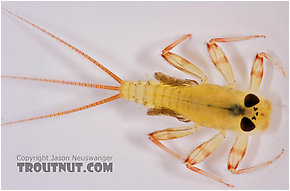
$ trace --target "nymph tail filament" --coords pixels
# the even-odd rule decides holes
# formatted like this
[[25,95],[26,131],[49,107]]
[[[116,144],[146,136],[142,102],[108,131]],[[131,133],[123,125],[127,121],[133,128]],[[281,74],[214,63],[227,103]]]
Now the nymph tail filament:
[[[19,16],[11,11],[7,9],[2,7],[2,10],[19,19],[47,35],[68,47],[82,56],[89,60],[89,61],[97,66],[105,72],[120,84],[124,81],[115,74],[101,64],[91,57],[79,49],[60,38],[42,28]],[[79,111],[83,110],[115,100],[119,98],[120,98],[120,94],[117,94],[113,96],[84,106],[83,106],[64,111],[56,113],[41,116],[28,118],[28,119],[19,120],[10,122],[2,123],[1,126],[8,125],[30,121],[34,120],[47,118],[59,116]],[[5,75],[0,77],[3,78],[15,79],[30,80],[43,82],[56,83],[68,85],[81,86],[85,87],[105,89],[118,91],[120,87],[114,86],[103,85],[88,83],[74,82],[70,81],[56,80],[41,78],[26,77],[14,76]]]

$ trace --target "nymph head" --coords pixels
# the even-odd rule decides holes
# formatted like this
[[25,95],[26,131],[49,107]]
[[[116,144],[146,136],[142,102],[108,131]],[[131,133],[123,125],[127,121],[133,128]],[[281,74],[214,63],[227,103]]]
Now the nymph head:
[[245,110],[240,122],[240,127],[243,132],[261,131],[263,131],[267,129],[269,125],[270,121],[271,109],[271,104],[269,100],[265,99],[261,99],[253,93],[249,93],[245,95],[244,100],[244,104]]

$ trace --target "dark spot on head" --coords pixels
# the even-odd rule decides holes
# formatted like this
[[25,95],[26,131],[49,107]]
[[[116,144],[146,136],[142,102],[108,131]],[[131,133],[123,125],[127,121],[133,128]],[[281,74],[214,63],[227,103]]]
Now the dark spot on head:
[[254,116],[253,115],[252,120],[256,120],[256,117]]
[[244,104],[246,107],[250,107],[254,106],[260,102],[259,98],[255,95],[253,94],[250,94],[246,95],[246,96],[244,100]]
[[256,111],[259,109],[255,107],[253,108],[255,112]]
[[236,104],[235,104],[229,109],[232,113],[232,115],[236,116],[244,114],[244,108],[243,108],[240,106]]
[[258,116],[258,112],[256,112],[256,116]]
[[249,118],[245,117],[243,117],[240,124],[242,130],[246,132],[252,131],[255,127],[255,125]]

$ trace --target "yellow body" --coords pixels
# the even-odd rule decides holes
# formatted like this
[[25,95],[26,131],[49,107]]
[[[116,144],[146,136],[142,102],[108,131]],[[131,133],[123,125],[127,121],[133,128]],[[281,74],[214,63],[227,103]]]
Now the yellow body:
[[242,132],[240,125],[242,117],[247,117],[252,120],[256,127],[255,130],[261,131],[267,128],[269,124],[271,112],[271,103],[266,99],[262,99],[258,104],[253,107],[248,108],[244,106],[244,100],[246,95],[251,92],[242,91],[231,88],[208,84],[189,86],[175,86],[167,85],[154,81],[124,81],[120,86],[119,91],[122,98],[142,104],[149,108],[164,108],[172,110],[186,118],[202,126],[226,130],[232,130]]
[[[225,137],[225,130],[233,130],[239,133],[234,144],[231,149],[228,159],[228,170],[234,174],[241,174],[271,164],[283,154],[284,150],[272,160],[247,168],[237,169],[247,150],[249,133],[253,131],[261,131],[266,129],[269,125],[271,110],[271,103],[266,99],[260,99],[253,93],[257,92],[263,77],[263,60],[264,58],[277,66],[286,78],[286,74],[281,65],[277,62],[269,54],[262,52],[257,54],[252,67],[250,83],[248,91],[240,91],[233,88],[236,82],[228,59],[226,55],[217,43],[240,41],[255,38],[266,37],[263,35],[258,35],[224,38],[215,38],[210,40],[207,44],[208,52],[212,62],[222,75],[227,82],[228,86],[210,85],[206,76],[199,68],[184,58],[170,51],[184,40],[192,36],[188,34],[180,38],[169,45],[163,50],[161,56],[170,64],[179,70],[199,79],[202,85],[199,85],[195,80],[183,79],[179,79],[162,74],[161,72],[155,73],[155,79],[160,81],[124,81],[104,66],[79,49],[51,33],[12,12],[5,8],[1,9],[7,13],[10,14],[68,47],[88,60],[104,71],[120,84],[120,86],[113,86],[39,78],[12,76],[0,76],[4,78],[30,80],[79,86],[112,90],[119,91],[119,94],[82,106],[60,112],[14,121],[3,123],[1,125],[10,125],[35,120],[59,116],[91,108],[117,99],[121,97],[144,105],[149,108],[147,114],[152,115],[168,115],[176,118],[181,121],[186,122],[193,121],[195,125],[183,127],[168,128],[150,133],[149,137],[152,142],[170,154],[184,161],[187,168],[194,172],[198,173],[230,187],[234,187],[221,179],[195,166],[210,156],[222,142]],[[217,134],[207,141],[196,147],[185,159],[161,143],[160,141],[174,139],[186,136],[191,134],[198,130],[202,126],[215,128],[220,130]]]

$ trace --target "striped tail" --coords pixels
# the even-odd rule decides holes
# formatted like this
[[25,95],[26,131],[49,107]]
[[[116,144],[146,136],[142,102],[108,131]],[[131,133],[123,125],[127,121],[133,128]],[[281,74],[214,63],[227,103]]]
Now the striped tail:
[[[11,11],[7,9],[2,7],[2,10],[26,23],[54,39],[63,44],[87,59],[105,72],[120,84],[124,81],[115,74],[101,64],[91,57],[79,49],[60,38],[42,28],[19,16]],[[119,98],[120,98],[120,93],[108,98],[83,106],[56,113],[41,116],[33,117],[26,119],[8,122],[2,123],[1,126],[8,125],[25,122],[35,120],[53,117],[59,116],[80,111],[100,105],[106,103],[110,102]],[[0,78],[17,79],[26,80],[30,80],[42,82],[55,83],[61,84],[78,86],[103,89],[119,91],[119,87],[115,86],[111,86],[95,84],[68,81],[56,80],[41,78],[24,77],[4,75]]]

